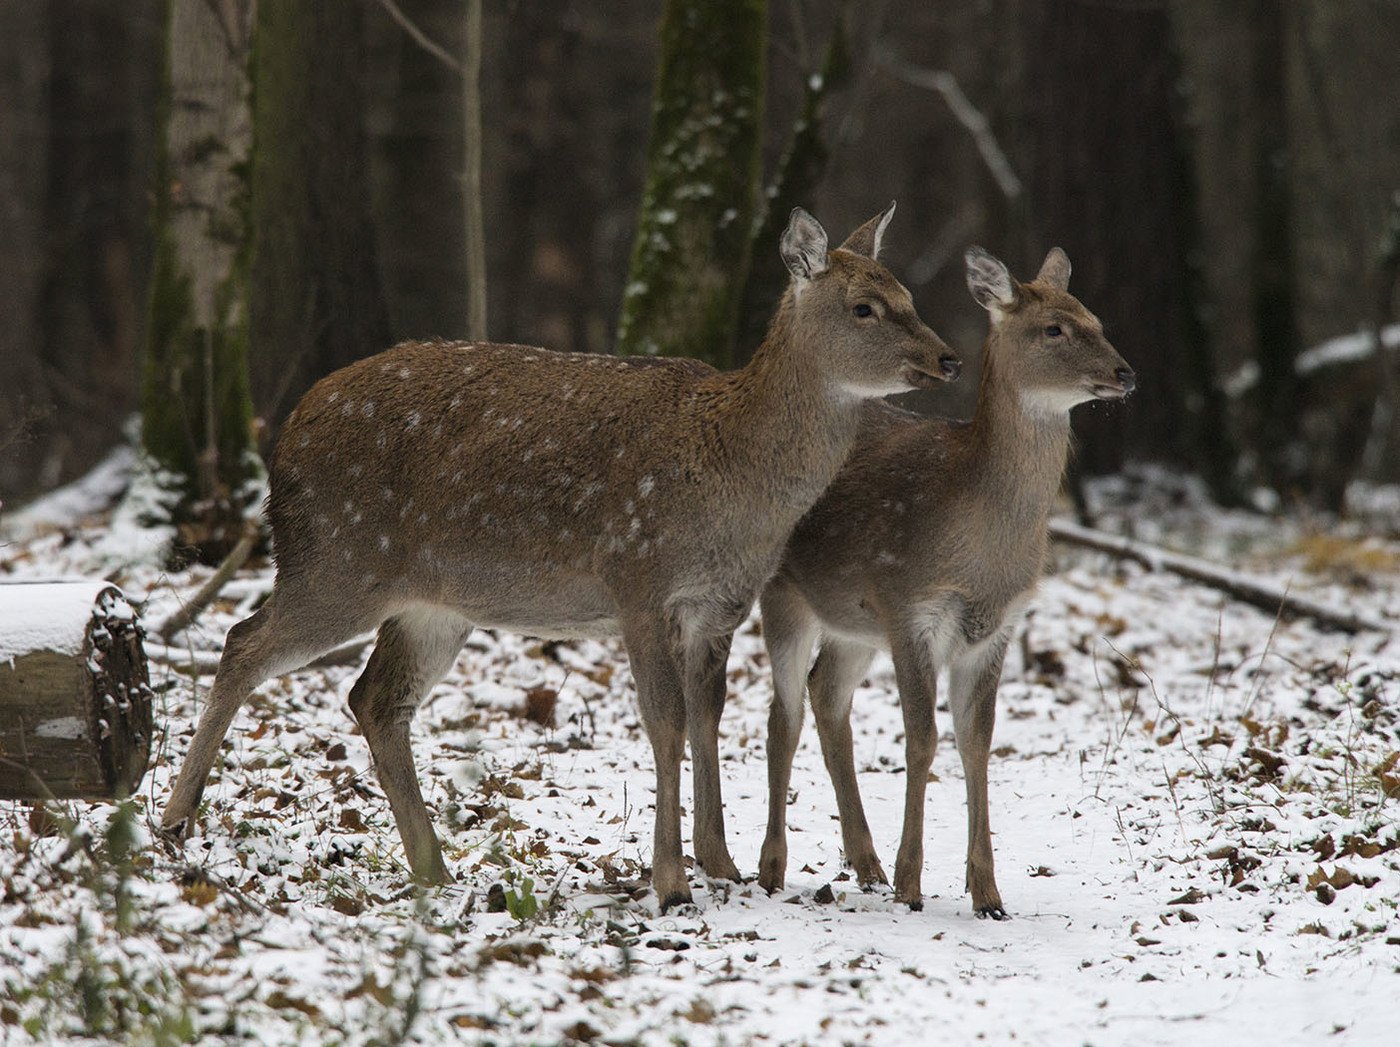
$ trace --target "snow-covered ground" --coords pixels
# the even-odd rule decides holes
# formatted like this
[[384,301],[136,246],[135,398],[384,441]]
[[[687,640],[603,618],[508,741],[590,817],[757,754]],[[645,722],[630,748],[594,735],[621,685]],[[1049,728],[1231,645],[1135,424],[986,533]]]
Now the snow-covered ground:
[[[151,831],[210,681],[153,664],[162,740],[135,807],[138,842],[129,873],[102,858],[121,817],[113,806],[64,805],[75,826],[37,837],[19,804],[0,804],[0,1038],[80,1041],[85,1023],[157,1043],[204,1036],[272,1043],[376,1042],[794,1044],[1232,1044],[1393,1044],[1400,984],[1400,651],[1388,636],[1330,634],[1305,621],[1283,622],[1188,582],[1058,550],[1002,686],[991,782],[998,878],[1011,921],[975,920],[962,887],[966,808],[951,732],[941,742],[929,791],[924,910],[896,906],[888,889],[863,894],[842,869],[835,805],[812,730],[799,750],[789,805],[789,885],[771,898],[754,884],[707,884],[697,872],[695,907],[661,916],[646,885],[653,813],[651,755],[635,711],[628,665],[617,644],[548,644],[478,632],[422,710],[414,732],[418,762],[457,883],[419,896],[410,886],[392,820],[344,701],[359,664],[301,672],[261,688],[237,720],[193,838],[178,857],[151,845]],[[722,747],[729,842],[742,871],[754,873],[765,821],[764,725],[770,686],[761,640],[752,621],[736,640]],[[1320,552],[1300,535],[1244,563],[1331,601],[1397,621],[1397,544],[1354,542]],[[861,788],[886,868],[892,868],[904,791],[901,728],[891,668],[882,660],[857,694],[854,721]],[[0,576],[80,574],[108,563],[101,519],[0,547]],[[179,644],[209,650],[266,591],[271,571],[262,563],[244,572]],[[1153,538],[1217,532],[1205,552],[1258,545],[1252,526],[1194,505],[1151,514]],[[208,574],[129,567],[117,578],[157,621]]]

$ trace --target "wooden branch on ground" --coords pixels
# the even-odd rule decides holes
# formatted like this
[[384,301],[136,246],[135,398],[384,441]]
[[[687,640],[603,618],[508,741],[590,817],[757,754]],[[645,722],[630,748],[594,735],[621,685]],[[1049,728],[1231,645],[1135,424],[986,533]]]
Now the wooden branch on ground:
[[246,521],[243,535],[234,548],[200,589],[177,610],[151,629],[151,634],[164,644],[191,625],[196,618],[212,603],[219,593],[248,560],[259,537],[259,529],[256,521]]
[[1177,553],[1144,543],[1065,521],[1053,520],[1049,522],[1049,535],[1058,541],[1135,562],[1152,571],[1166,571],[1221,591],[1234,598],[1272,614],[1284,613],[1308,617],[1326,626],[1350,633],[1373,631],[1389,634],[1395,630],[1396,624],[1335,608],[1307,597],[1294,594],[1275,584],[1247,576],[1206,560]]

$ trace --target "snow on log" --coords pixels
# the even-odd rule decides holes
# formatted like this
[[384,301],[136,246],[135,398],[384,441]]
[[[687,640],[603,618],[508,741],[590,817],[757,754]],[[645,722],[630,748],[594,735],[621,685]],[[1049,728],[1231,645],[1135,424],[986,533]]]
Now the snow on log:
[[151,748],[152,708],[146,658],[136,613],[119,589],[100,579],[0,583],[0,799],[114,799],[131,794],[145,772]]
[[1234,598],[1272,614],[1288,614],[1308,617],[1327,627],[1351,633],[1370,631],[1391,634],[1395,628],[1393,623],[1332,607],[1310,598],[1292,593],[1286,588],[1233,571],[1221,565],[1062,520],[1050,520],[1049,535],[1056,540],[1135,562],[1152,571],[1166,571],[1221,591]]

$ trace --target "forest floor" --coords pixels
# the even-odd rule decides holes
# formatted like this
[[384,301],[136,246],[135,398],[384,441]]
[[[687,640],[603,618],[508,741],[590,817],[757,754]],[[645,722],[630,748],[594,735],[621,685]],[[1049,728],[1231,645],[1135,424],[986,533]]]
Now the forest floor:
[[[477,632],[415,721],[415,752],[456,883],[424,894],[411,888],[394,824],[344,700],[360,664],[299,672],[263,687],[240,714],[182,857],[152,846],[152,831],[206,695],[210,677],[154,665],[159,751],[130,809],[61,804],[60,831],[37,836],[20,804],[0,804],[0,1040],[171,1042],[201,1037],[273,1043],[927,1044],[1013,1041],[1038,1044],[1394,1043],[1400,970],[1400,648],[1385,634],[1345,635],[1273,617],[1171,576],[1059,549],[1004,673],[990,782],[998,877],[1011,920],[976,920],[962,886],[966,806],[947,713],[928,797],[924,910],[897,905],[887,889],[862,893],[843,868],[834,802],[812,729],[799,748],[789,804],[789,883],[779,893],[692,876],[696,905],[662,916],[647,885],[654,774],[619,644],[538,642]],[[1340,605],[1400,622],[1400,544],[1212,509],[1185,488],[1151,482],[1102,486],[1104,523],[1230,563]],[[0,577],[111,573],[155,622],[209,573],[116,565],[110,513],[65,521],[61,512],[44,525],[31,517],[0,548]],[[743,873],[754,874],[767,811],[763,736],[771,685],[759,631],[752,619],[736,639],[721,746],[729,843]],[[861,787],[885,869],[892,871],[903,800],[902,730],[890,663],[882,659],[855,697],[854,726]],[[269,589],[271,568],[256,560],[179,642],[210,652]],[[137,839],[129,862],[110,861],[110,846],[133,821]]]

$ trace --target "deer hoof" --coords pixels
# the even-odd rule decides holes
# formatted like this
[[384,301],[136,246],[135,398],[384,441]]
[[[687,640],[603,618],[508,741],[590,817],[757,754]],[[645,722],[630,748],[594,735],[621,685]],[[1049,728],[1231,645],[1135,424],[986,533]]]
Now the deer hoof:
[[858,884],[861,888],[867,890],[879,885],[887,885],[889,881],[883,868],[877,859],[873,859],[868,863],[860,863],[855,866],[855,870]]
[[975,915],[980,919],[985,919],[989,918],[997,921],[1001,921],[1010,919],[1009,915],[1004,909],[1000,902],[982,905],[975,908]]

